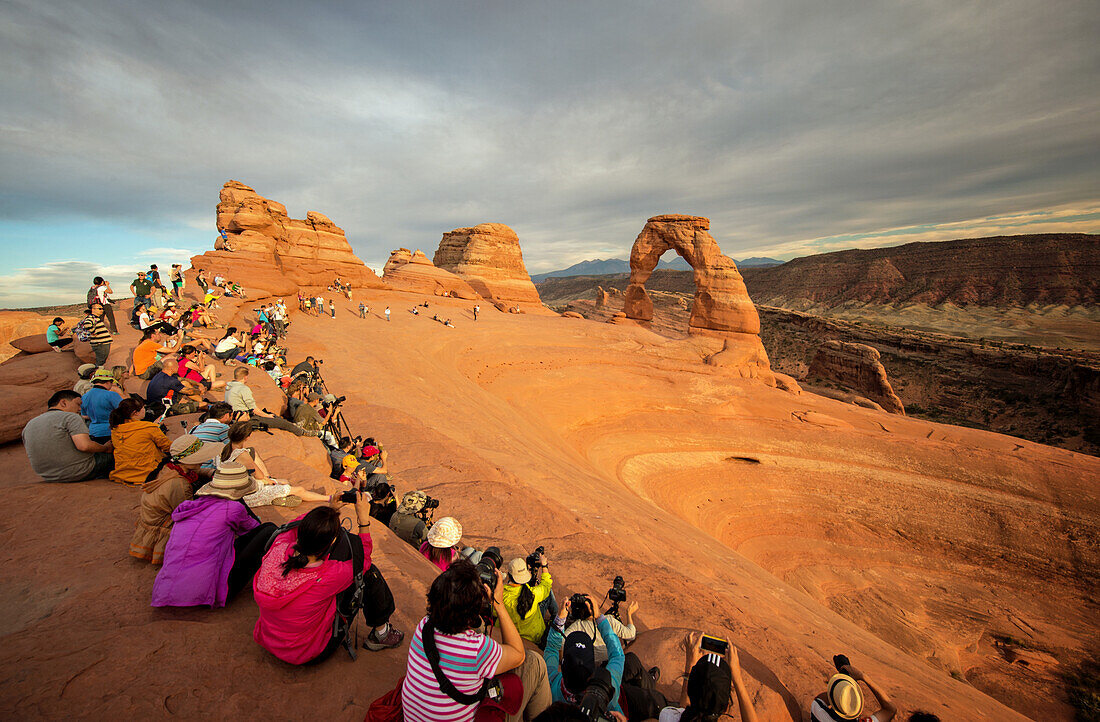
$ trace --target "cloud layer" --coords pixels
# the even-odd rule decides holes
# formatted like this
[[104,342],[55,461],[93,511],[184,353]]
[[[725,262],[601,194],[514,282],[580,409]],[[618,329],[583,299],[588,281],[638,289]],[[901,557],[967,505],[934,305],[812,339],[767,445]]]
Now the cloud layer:
[[[1059,208],[1095,206],[1100,186],[1100,12],[1094,2],[769,3],[417,3],[152,3],[96,0],[68,3],[16,0],[0,5],[1,162],[6,171],[0,180],[0,243],[21,244],[18,228],[84,221],[117,225],[119,261],[134,261],[149,244],[125,229],[172,226],[191,234],[165,247],[203,247],[213,239],[213,210],[221,183],[232,177],[285,204],[295,218],[319,209],[347,230],[357,254],[376,266],[398,245],[433,250],[446,229],[488,221],[506,222],[518,231],[532,272],[625,252],[648,216],[671,211],[710,215],[714,235],[735,258],[775,249],[813,250],[812,242]],[[88,258],[61,236],[41,250],[43,262]]]

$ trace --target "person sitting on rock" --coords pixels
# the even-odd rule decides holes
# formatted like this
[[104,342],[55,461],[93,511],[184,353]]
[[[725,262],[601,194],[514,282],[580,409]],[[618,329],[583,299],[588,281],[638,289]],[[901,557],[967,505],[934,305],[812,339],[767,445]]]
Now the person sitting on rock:
[[447,569],[455,559],[459,558],[460,552],[459,545],[461,540],[462,528],[458,521],[451,517],[444,517],[434,522],[427,534],[427,539],[419,548],[420,553],[442,571]]
[[93,387],[91,378],[97,367],[94,363],[86,363],[81,365],[77,369],[78,377],[78,381],[74,384],[73,391],[82,396]]
[[[536,717],[551,703],[545,661],[534,651],[527,651],[503,603],[503,583],[499,571],[495,571],[496,581],[492,591],[482,582],[476,568],[467,559],[458,559],[434,579],[427,596],[427,614],[418,624],[409,648],[405,680],[401,690],[401,705],[405,722],[435,722],[439,720],[473,720],[490,679],[497,678],[503,690],[503,707],[516,711],[507,718],[512,722]],[[498,619],[503,645],[476,630],[483,626],[482,613],[493,608]],[[515,676],[506,673],[518,673],[520,685],[515,684]]]
[[[555,702],[579,703],[589,682],[597,668],[593,651],[593,639],[584,632],[574,632],[567,637],[563,635],[566,618],[571,615],[571,601],[567,600],[561,607],[548,632],[543,654],[548,672],[551,693]],[[622,713],[618,700],[625,659],[621,644],[615,635],[606,616],[601,614],[596,619],[596,626],[608,650],[608,660],[605,666],[613,692],[608,710]],[[595,616],[595,612],[599,607],[594,597],[586,595],[589,616]],[[576,611],[571,616],[578,616]]]
[[227,328],[225,333],[222,337],[216,344],[214,350],[214,357],[225,362],[233,361],[239,354],[248,352],[246,343],[236,337],[237,328],[232,326]]
[[[714,721],[727,714],[731,701],[731,684],[736,692],[741,719],[747,722],[756,722],[755,711],[742,679],[737,652],[732,644],[728,642],[724,656],[713,652],[704,652],[701,647],[702,632],[690,632],[685,640],[686,664],[678,707],[667,707],[661,710],[659,719],[667,722]],[[845,717],[837,719],[848,720],[855,717]]]
[[318,434],[324,429],[325,423],[319,413],[322,402],[321,395],[311,391],[307,396],[306,403],[299,404],[294,414],[294,423],[304,430]]
[[85,420],[80,416],[81,398],[75,391],[63,390],[53,394],[48,401],[46,412],[29,420],[22,432],[22,441],[31,466],[35,473],[47,482],[74,482],[106,478],[114,463],[112,452],[113,447],[109,440],[102,444],[92,440]]
[[66,328],[66,323],[64,319],[56,316],[46,330],[46,340],[53,350],[60,353],[64,347],[72,343],[73,339],[70,337],[71,331]]
[[173,353],[172,349],[164,345],[165,335],[163,327],[158,324],[145,329],[143,333],[143,339],[134,349],[130,372],[135,376],[142,379],[149,380],[159,372],[161,364],[157,360],[158,355],[165,355]]
[[130,486],[141,486],[158,474],[172,444],[158,424],[145,420],[146,412],[144,403],[132,398],[126,398],[110,414],[111,439],[114,449],[115,465],[109,476],[111,481]]
[[185,381],[178,375],[179,363],[176,359],[170,357],[163,360],[160,371],[149,381],[146,391],[148,413],[151,419],[159,418],[163,414],[179,414],[196,413],[202,400],[202,388],[190,381]]
[[206,441],[185,433],[172,442],[169,451],[170,457],[156,477],[143,483],[138,522],[130,544],[130,555],[156,565],[161,564],[172,525],[172,513],[180,503],[193,497],[194,491],[206,483],[212,476],[214,470],[202,469],[201,465],[216,458],[221,452],[223,444]]
[[429,498],[424,492],[414,490],[404,494],[400,506],[390,520],[388,526],[396,535],[418,550],[427,539],[427,526],[426,522],[429,512],[424,511]]
[[525,558],[512,559],[507,568],[507,576],[504,588],[504,601],[514,622],[522,637],[541,647],[545,646],[545,638],[547,631],[547,625],[540,606],[551,594],[552,579],[545,554],[539,554],[539,577],[535,587],[528,584],[534,578]]
[[266,466],[254,448],[245,447],[253,431],[252,420],[241,420],[230,425],[228,436],[229,443],[225,445],[215,461],[215,468],[220,469],[226,466],[241,466],[260,483],[259,489],[242,498],[246,505],[252,507],[269,505],[282,506],[295,506],[302,501],[311,502],[328,502],[331,497],[307,490],[300,486],[283,483],[271,478]]
[[350,626],[354,621],[337,618],[337,597],[353,587],[357,571],[363,571],[362,610],[365,623],[373,628],[364,641],[364,648],[377,651],[398,646],[405,635],[388,622],[395,609],[392,595],[383,577],[371,560],[373,545],[370,533],[369,501],[357,494],[354,506],[358,534],[349,533],[341,526],[339,512],[331,506],[320,506],[299,518],[294,526],[274,537],[253,582],[254,597],[260,613],[252,635],[258,644],[280,659],[291,664],[315,664],[327,659],[338,647],[351,645]]
[[[815,698],[811,705],[811,721],[816,722],[834,722],[838,720],[859,720],[859,722],[891,722],[897,713],[897,709],[885,692],[881,689],[864,674],[852,666],[845,655],[836,655],[833,660],[839,674],[833,675],[829,681],[827,690]],[[880,709],[872,715],[864,716],[864,699],[860,681],[867,685],[878,702]]]
[[80,408],[81,414],[88,419],[88,427],[93,441],[102,444],[107,443],[111,438],[110,414],[122,401],[122,396],[113,389],[116,380],[110,369],[102,368],[94,372],[91,380],[93,385],[91,389],[83,396]]
[[[593,651],[597,663],[603,663],[607,658],[607,650],[602,638],[598,633],[595,622],[589,615],[581,618],[570,617],[567,621],[567,625],[564,633],[566,637],[574,631],[582,631],[588,634],[594,640]],[[633,622],[633,615],[639,607],[637,600],[631,600],[624,608],[625,623],[612,615],[607,616],[610,626],[621,642],[633,641],[638,633]],[[574,613],[586,614],[588,610],[585,606],[583,609],[574,609]]]

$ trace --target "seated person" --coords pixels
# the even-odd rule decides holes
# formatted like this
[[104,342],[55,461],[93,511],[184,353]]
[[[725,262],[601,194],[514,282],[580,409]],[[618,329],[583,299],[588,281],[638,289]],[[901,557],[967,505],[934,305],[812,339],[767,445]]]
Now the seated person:
[[200,423],[194,426],[189,433],[203,440],[217,442],[225,444],[229,442],[229,431],[233,413],[232,406],[223,402],[217,402],[210,405]]
[[365,623],[373,628],[364,641],[365,648],[375,651],[398,646],[404,635],[387,621],[395,609],[392,595],[382,575],[371,562],[372,545],[368,501],[357,494],[354,510],[359,534],[348,533],[341,525],[339,512],[331,506],[319,506],[298,519],[296,525],[275,537],[253,581],[254,597],[260,613],[252,635],[257,643],[280,659],[291,664],[319,663],[333,654],[338,647],[352,644],[349,625],[355,620],[338,620],[336,598],[354,583],[355,559],[360,556],[364,580],[362,613]]
[[202,355],[199,349],[193,343],[182,346],[179,353],[179,377],[203,386],[206,390],[217,390],[225,387],[225,382],[217,380],[217,372],[213,364],[205,364],[202,359]]
[[61,390],[49,397],[47,411],[29,421],[22,430],[22,441],[32,468],[45,482],[73,482],[106,478],[114,463],[110,440],[103,444],[92,441],[86,421],[78,414],[81,407],[81,397],[73,390]]
[[351,452],[353,445],[353,440],[346,436],[340,438],[338,448],[329,451],[329,456],[331,467],[330,477],[336,479],[340,478],[347,468],[345,457],[351,455],[353,460],[355,459]]
[[107,443],[111,437],[110,414],[122,402],[122,396],[114,390],[115,379],[110,369],[102,368],[93,373],[92,379],[93,387],[83,396],[79,412],[88,419],[88,427],[93,441],[103,444]]
[[[607,649],[597,631],[595,623],[591,617],[586,616],[582,618],[571,617],[567,619],[566,628],[564,632],[566,636],[575,631],[583,631],[594,639],[594,652],[597,664],[607,660]],[[606,615],[612,629],[621,642],[628,642],[634,640],[637,634],[636,627],[633,622],[633,615],[639,606],[637,601],[632,600],[625,605],[625,623],[613,615]],[[583,608],[572,610],[576,613],[587,614],[587,606]]]
[[64,347],[72,343],[73,339],[70,337],[71,331],[66,328],[66,322],[60,317],[55,317],[47,329],[46,336],[47,343],[51,346],[54,351],[61,352]]
[[217,457],[224,445],[205,441],[185,433],[173,441],[169,449],[170,457],[157,476],[143,484],[138,522],[130,544],[130,556],[158,565],[162,563],[164,552],[172,526],[172,513],[180,503],[192,497],[195,490],[205,484],[212,475],[212,471],[200,469],[202,464]]
[[388,482],[375,484],[369,488],[371,499],[371,508],[370,515],[388,527],[397,509],[397,503],[394,493],[394,486]]
[[271,505],[280,506],[295,506],[302,501],[313,502],[329,502],[331,497],[307,490],[300,486],[292,486],[271,478],[262,460],[254,449],[245,447],[253,430],[252,420],[243,420],[232,423],[228,435],[229,443],[225,445],[215,463],[216,469],[223,469],[227,466],[239,466],[259,482],[259,487],[242,499],[248,507]]
[[178,414],[195,413],[202,401],[202,388],[189,381],[182,380],[178,374],[178,361],[170,356],[163,361],[159,372],[150,380],[146,390],[148,413],[152,419],[158,418],[166,411],[165,400],[169,402],[167,409],[169,415]]
[[146,408],[138,399],[126,398],[110,414],[111,438],[114,448],[115,465],[109,476],[111,481],[132,486],[140,486],[158,474],[171,445],[166,435],[158,424],[145,420]]
[[[504,684],[504,707],[517,710],[508,720],[532,719],[551,704],[545,663],[535,651],[527,651],[503,603],[503,583],[498,571],[493,591],[483,584],[475,567],[468,560],[459,559],[433,581],[427,596],[427,614],[418,625],[409,647],[406,675],[401,694],[401,704],[405,722],[436,722],[440,720],[467,722],[473,720],[486,693],[486,682],[514,670],[521,679],[521,689],[509,681]],[[481,614],[491,604],[499,621],[503,645],[477,631],[484,624]],[[446,668],[440,661],[446,654]]]
[[93,363],[86,363],[81,365],[77,368],[78,380],[73,387],[73,391],[82,396],[92,388],[91,376],[98,367]]
[[237,330],[236,327],[229,327],[224,335],[217,343],[214,348],[214,358],[225,361],[235,359],[238,355],[247,351],[246,344],[236,337]]
[[310,392],[307,397],[307,402],[298,405],[295,411],[293,420],[296,425],[307,431],[319,433],[324,429],[325,423],[318,412],[321,405],[321,396],[314,392]]
[[222,607],[252,581],[261,563],[268,541],[278,528],[272,523],[261,523],[242,500],[246,495],[257,492],[260,484],[246,473],[236,474],[216,471],[211,481],[196,491],[193,499],[182,502],[172,513],[173,526],[164,554],[164,563],[153,585],[152,606],[199,606]]
[[234,380],[226,384],[224,397],[224,401],[230,405],[236,414],[244,413],[249,414],[256,410],[256,403],[250,387],[245,382],[249,375],[249,369],[246,365],[234,370]]
[[172,352],[169,348],[163,345],[165,338],[164,330],[160,325],[156,324],[145,329],[143,333],[143,339],[134,350],[132,363],[130,371],[133,375],[146,380],[151,379],[159,370],[160,364],[157,360],[158,354],[168,354]]
[[545,554],[540,554],[540,576],[536,585],[532,587],[529,583],[533,580],[532,573],[525,558],[515,558],[507,565],[507,577],[504,587],[504,603],[522,637],[542,648],[548,626],[539,605],[550,596],[552,581]]
[[[836,655],[833,660],[839,672],[830,678],[827,691],[815,698],[811,705],[811,721],[816,722],[833,722],[837,720],[859,720],[859,722],[891,722],[897,713],[897,708],[886,694],[864,674],[852,666],[845,655]],[[880,709],[872,715],[864,715],[864,696],[859,684],[860,680],[867,685],[878,702]]]
[[[549,630],[544,653],[552,697],[555,702],[563,701],[575,704],[579,702],[591,677],[597,668],[593,651],[593,639],[583,632],[574,632],[567,637],[563,636],[565,621],[573,602],[568,599],[561,608]],[[608,650],[608,660],[605,666],[610,676],[611,685],[614,689],[608,710],[622,713],[618,700],[625,658],[620,642],[612,630],[607,617],[601,614],[596,619],[596,626]],[[594,616],[598,605],[594,597],[586,595],[589,616]]]
[[[660,722],[678,722],[690,720],[715,720],[726,715],[731,701],[730,694],[731,683],[735,685],[741,720],[752,722],[757,720],[751,700],[742,680],[736,649],[729,643],[725,655],[703,651],[700,646],[703,633],[693,632],[688,634],[686,642],[687,660],[678,707],[667,707],[660,711]],[[851,717],[842,719],[856,719]]]
[[445,571],[460,554],[459,544],[461,540],[462,526],[452,517],[444,517],[435,522],[428,531],[426,541],[420,546],[419,550],[422,555],[438,567],[441,571]]
[[404,494],[400,505],[388,523],[388,527],[399,537],[418,550],[427,538],[427,521],[430,511],[424,510],[430,497],[420,491],[409,491]]

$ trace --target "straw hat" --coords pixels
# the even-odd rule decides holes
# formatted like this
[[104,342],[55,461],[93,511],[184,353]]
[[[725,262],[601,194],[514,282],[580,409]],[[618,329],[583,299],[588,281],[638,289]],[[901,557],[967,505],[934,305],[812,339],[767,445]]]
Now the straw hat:
[[178,462],[191,465],[199,465],[217,458],[224,447],[224,443],[205,441],[196,436],[189,434],[184,434],[171,443],[170,452],[173,459]]
[[525,584],[530,581],[531,577],[530,571],[524,558],[515,558],[508,564],[508,572],[512,580],[518,584]]
[[462,528],[459,522],[452,517],[443,517],[435,522],[428,531],[427,540],[430,546],[443,549],[449,548],[458,544],[461,538],[462,532]]
[[195,492],[195,496],[214,496],[232,500],[239,500],[243,497],[259,490],[261,484],[249,475],[248,469],[243,466],[234,464],[226,464],[216,470],[212,480]]
[[861,688],[853,677],[843,673],[834,675],[830,680],[828,687],[828,696],[830,704],[837,716],[845,720],[856,720],[863,709],[864,702]]

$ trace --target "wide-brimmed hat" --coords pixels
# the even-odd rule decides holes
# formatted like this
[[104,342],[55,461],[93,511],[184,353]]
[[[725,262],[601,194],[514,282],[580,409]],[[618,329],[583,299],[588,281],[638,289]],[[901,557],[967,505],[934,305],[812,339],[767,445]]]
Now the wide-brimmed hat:
[[106,368],[98,368],[93,374],[91,378],[93,383],[98,383],[102,382],[107,383],[115,383],[115,378],[111,370]]
[[215,496],[232,500],[238,500],[259,490],[261,483],[251,477],[247,468],[237,464],[226,464],[217,469],[214,474],[212,480],[196,491],[194,495]]
[[449,548],[458,544],[461,538],[462,532],[461,524],[457,520],[452,517],[443,517],[435,522],[428,531],[427,536],[427,540],[430,546],[443,549]]
[[518,584],[525,584],[531,580],[531,574],[524,558],[515,558],[508,564],[508,572],[513,581]]
[[176,461],[181,463],[198,465],[212,460],[219,456],[225,444],[219,442],[205,441],[196,436],[185,433],[172,442],[170,449],[171,456]]
[[829,682],[827,695],[833,711],[839,718],[846,720],[856,720],[862,711],[864,702],[862,691],[855,679],[847,674],[840,673],[833,676]]
[[77,371],[78,375],[82,378],[89,378],[91,373],[97,368],[96,364],[92,363],[85,363],[78,366]]
[[409,491],[403,495],[399,511],[408,514],[414,514],[421,511],[424,507],[427,501],[427,495],[420,491]]
[[730,691],[732,683],[732,672],[730,667],[721,655],[714,653],[707,653],[700,658],[689,673],[688,684],[688,694],[692,707],[705,715],[725,712],[731,702]]

